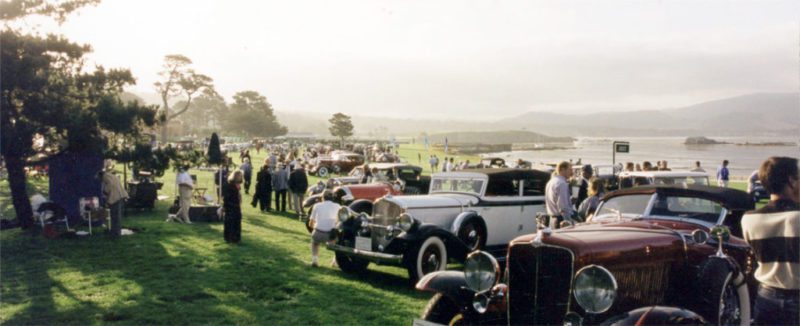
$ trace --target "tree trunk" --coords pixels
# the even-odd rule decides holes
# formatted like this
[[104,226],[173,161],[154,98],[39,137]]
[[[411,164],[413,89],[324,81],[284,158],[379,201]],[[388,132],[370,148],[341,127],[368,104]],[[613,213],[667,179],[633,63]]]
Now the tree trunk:
[[8,155],[5,158],[13,204],[18,222],[23,229],[28,229],[34,225],[32,207],[27,192],[26,177],[23,162],[21,158]]
[[168,120],[165,120],[163,123],[161,131],[161,141],[162,145],[165,145],[168,141]]

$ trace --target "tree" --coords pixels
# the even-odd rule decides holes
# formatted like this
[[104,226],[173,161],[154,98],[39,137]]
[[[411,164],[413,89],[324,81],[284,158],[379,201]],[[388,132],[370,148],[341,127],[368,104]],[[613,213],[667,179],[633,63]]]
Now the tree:
[[348,137],[352,136],[354,128],[350,117],[342,113],[335,113],[329,121],[331,125],[329,128],[331,135],[340,139],[341,146],[344,147],[344,140]]
[[218,165],[223,163],[223,157],[221,151],[219,138],[216,133],[212,133],[207,152],[207,161],[209,164]]
[[[221,127],[221,122],[228,111],[228,107],[223,98],[211,89],[206,89],[189,104],[188,114],[184,114],[178,118],[183,122],[189,132],[197,134],[210,132],[211,130],[215,130]],[[182,107],[186,105],[186,101],[181,101],[175,104],[176,107]]]
[[[213,83],[213,79],[205,75],[196,73],[190,66],[193,62],[188,57],[178,54],[166,55],[164,59],[163,69],[159,74],[164,80],[154,83],[162,100],[161,117],[163,123],[161,133],[162,142],[168,142],[168,122],[189,110],[193,97],[199,92],[207,91],[214,92]],[[175,112],[171,112],[169,100],[183,94],[185,97],[185,101]]]
[[[84,71],[84,56],[92,50],[89,46],[72,43],[62,37],[51,35],[45,37],[22,34],[5,26],[0,35],[0,81],[2,92],[0,122],[0,153],[4,157],[9,176],[12,199],[18,220],[24,229],[33,226],[32,208],[26,192],[25,166],[45,162],[51,157],[65,152],[90,151],[103,153],[118,145],[117,140],[127,137],[136,137],[141,130],[141,126],[152,126],[155,122],[155,107],[142,106],[135,102],[125,104],[118,98],[123,86],[133,84],[134,80],[129,70],[117,69],[106,70],[100,65],[90,72]],[[96,3],[96,1],[60,1],[55,4],[41,0],[0,2],[4,19],[16,19],[32,13],[60,17],[85,4]],[[44,139],[43,145],[33,143],[34,137]],[[10,16],[6,10],[10,5],[17,14]]]
[[279,123],[275,115],[272,107],[265,97],[254,91],[243,91],[237,93],[233,96],[234,102],[229,107],[228,113],[223,121],[223,125],[227,131],[251,137],[265,137],[269,138],[284,135],[288,132],[287,128]]

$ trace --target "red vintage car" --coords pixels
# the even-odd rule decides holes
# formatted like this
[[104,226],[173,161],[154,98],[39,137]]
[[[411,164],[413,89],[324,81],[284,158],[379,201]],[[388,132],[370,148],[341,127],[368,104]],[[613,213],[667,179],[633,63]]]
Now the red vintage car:
[[357,166],[364,164],[365,160],[363,155],[357,153],[336,151],[329,156],[324,156],[316,158],[313,161],[310,168],[308,169],[310,174],[314,174],[322,178],[326,177],[331,173],[347,173]]
[[[477,250],[466,259],[464,273],[449,271],[428,274],[416,284],[418,289],[436,293],[423,313],[421,323],[463,324],[556,325],[656,325],[681,324],[748,325],[757,284],[753,276],[755,261],[750,246],[743,240],[740,222],[743,212],[755,208],[751,197],[740,190],[694,185],[680,186],[645,186],[620,190],[606,195],[591,222],[553,230],[542,227],[537,233],[518,237],[509,244],[507,256],[497,258]],[[498,262],[501,258],[505,264],[504,277]]]

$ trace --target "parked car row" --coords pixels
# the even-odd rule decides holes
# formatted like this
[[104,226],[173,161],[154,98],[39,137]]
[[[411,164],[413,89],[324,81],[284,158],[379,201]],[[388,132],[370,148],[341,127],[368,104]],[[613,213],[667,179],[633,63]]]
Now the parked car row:
[[[345,206],[339,213],[336,242],[327,246],[335,255],[339,268],[345,273],[363,273],[370,264],[403,266],[418,290],[434,294],[416,324],[618,324],[749,324],[756,291],[754,257],[750,247],[743,241],[740,221],[743,213],[754,208],[753,196],[740,190],[710,187],[706,173],[680,172],[621,172],[616,179],[620,189],[606,194],[590,221],[558,229],[545,227],[544,189],[552,172],[533,169],[488,168],[439,173],[424,181],[420,168],[405,164],[368,164],[391,178],[363,184],[366,165],[356,166],[348,177],[329,179],[327,187],[333,189],[337,201]],[[446,271],[448,263],[463,263],[464,271]],[[421,191],[403,192],[412,185]]]

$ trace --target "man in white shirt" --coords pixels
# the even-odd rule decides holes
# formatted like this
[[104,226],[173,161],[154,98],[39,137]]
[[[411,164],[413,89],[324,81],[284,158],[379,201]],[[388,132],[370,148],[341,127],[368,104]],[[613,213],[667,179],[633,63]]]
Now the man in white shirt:
[[311,246],[312,259],[311,264],[314,267],[318,267],[318,248],[320,244],[333,241],[332,232],[336,225],[338,218],[338,212],[341,206],[333,201],[333,193],[329,190],[325,190],[322,195],[323,201],[314,205],[309,220],[310,225],[313,227]]
[[[559,222],[563,221],[576,222],[573,218],[574,212],[573,206],[571,202],[570,187],[567,181],[572,175],[572,168],[570,163],[566,161],[562,161],[557,166],[557,172],[547,183],[545,191],[545,201],[547,213],[551,218],[556,218]],[[556,228],[559,226],[551,222],[551,227]]]
[[[189,211],[191,206],[192,196],[192,192],[194,184],[192,179],[188,172],[188,167],[181,167],[175,181],[179,189],[179,198],[180,208],[176,214],[178,218],[177,221],[191,224],[189,216]],[[175,217],[169,215],[167,221],[175,220]]]

